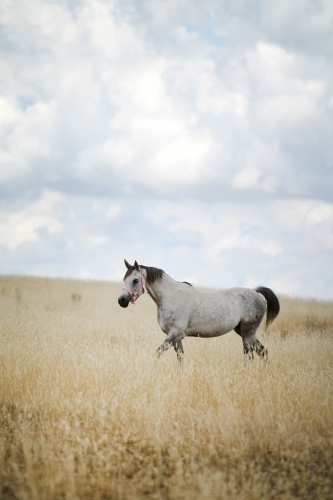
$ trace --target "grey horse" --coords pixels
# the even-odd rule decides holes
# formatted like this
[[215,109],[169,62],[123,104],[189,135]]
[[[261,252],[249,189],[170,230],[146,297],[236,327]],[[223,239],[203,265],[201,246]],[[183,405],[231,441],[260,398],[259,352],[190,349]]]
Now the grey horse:
[[118,300],[119,306],[126,308],[130,302],[134,303],[146,290],[157,306],[157,317],[159,325],[167,337],[157,351],[158,357],[172,346],[176,351],[178,360],[182,363],[184,353],[182,339],[187,336],[208,338],[220,336],[233,330],[242,337],[244,353],[247,359],[252,359],[255,351],[262,359],[267,360],[268,352],[255,336],[267,308],[266,327],[279,315],[280,307],[278,299],[272,290],[261,286],[254,289],[242,288],[233,288],[225,290],[207,292],[198,290],[187,282],[177,282],[169,276],[161,269],[139,265],[136,260],[133,266],[124,260],[127,270],[124,279],[123,291]]

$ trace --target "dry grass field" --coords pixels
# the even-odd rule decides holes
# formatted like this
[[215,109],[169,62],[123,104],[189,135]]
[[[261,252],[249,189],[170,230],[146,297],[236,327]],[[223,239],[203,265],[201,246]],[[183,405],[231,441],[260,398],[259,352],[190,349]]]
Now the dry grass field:
[[124,310],[116,304],[122,285],[103,282],[87,282],[17,277],[0,277],[1,322],[0,327],[0,489],[1,499],[175,499],[333,499],[333,303],[282,297],[280,315],[267,332],[261,330],[258,336],[269,350],[270,362],[266,366],[257,359],[248,367],[244,366],[241,340],[234,332],[216,339],[184,339],[185,363],[183,369],[178,366],[175,352],[171,349],[157,361],[154,353],[165,338],[157,325],[155,305],[147,295],[141,297],[136,305]]

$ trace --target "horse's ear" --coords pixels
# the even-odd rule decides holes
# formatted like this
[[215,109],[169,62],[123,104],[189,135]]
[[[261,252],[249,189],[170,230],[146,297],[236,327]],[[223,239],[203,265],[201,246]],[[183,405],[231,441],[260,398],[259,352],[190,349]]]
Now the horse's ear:
[[130,269],[131,265],[128,263],[126,259],[124,259],[124,262],[127,269]]
[[140,267],[137,261],[135,259],[134,265],[137,271],[141,270],[140,269]]

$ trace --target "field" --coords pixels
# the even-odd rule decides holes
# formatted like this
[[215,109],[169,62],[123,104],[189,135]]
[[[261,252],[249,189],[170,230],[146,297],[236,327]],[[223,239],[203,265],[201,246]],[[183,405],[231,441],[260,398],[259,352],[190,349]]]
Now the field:
[[116,304],[122,285],[103,282],[87,282],[18,277],[0,277],[0,499],[20,499],[197,499],[333,499],[333,303],[280,297],[282,313],[266,332],[260,330],[258,337],[269,350],[270,363],[265,366],[258,358],[249,366],[244,365],[241,339],[234,332],[216,339],[184,339],[185,363],[183,369],[178,366],[175,352],[171,349],[156,361],[155,352],[164,339],[156,321],[156,306],[147,295],[140,298],[137,305],[122,309]]

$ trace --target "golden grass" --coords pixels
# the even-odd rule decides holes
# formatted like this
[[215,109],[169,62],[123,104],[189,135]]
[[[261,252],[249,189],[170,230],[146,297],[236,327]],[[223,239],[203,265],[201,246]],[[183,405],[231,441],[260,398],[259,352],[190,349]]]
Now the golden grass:
[[14,277],[0,277],[1,322],[0,349],[0,490],[2,499],[165,499],[209,499],[308,498],[329,499],[333,494],[332,428],[333,414],[333,306],[332,302],[281,298],[282,312],[267,334],[261,330],[258,336],[269,350],[270,362],[266,367],[257,358],[248,369],[243,364],[242,341],[234,332],[216,339],[185,339],[185,365],[182,371],[178,365],[175,352],[171,349],[157,361],[154,353],[164,338],[157,325],[155,305],[148,296],[141,297],[136,306],[121,309],[116,302],[122,285],[99,282],[86,282]]

